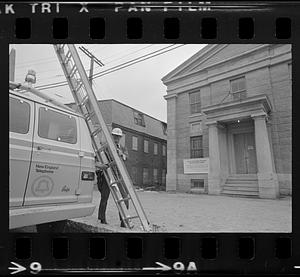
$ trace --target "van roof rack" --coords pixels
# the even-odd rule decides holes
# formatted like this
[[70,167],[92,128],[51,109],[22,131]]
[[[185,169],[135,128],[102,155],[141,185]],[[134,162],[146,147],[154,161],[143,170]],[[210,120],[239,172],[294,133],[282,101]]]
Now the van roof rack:
[[10,81],[9,82],[9,87],[11,90],[15,90],[18,89],[20,93],[30,92],[35,95],[54,105],[72,112],[75,113],[77,112],[74,110],[62,103],[50,97],[44,93],[34,88],[23,84]]

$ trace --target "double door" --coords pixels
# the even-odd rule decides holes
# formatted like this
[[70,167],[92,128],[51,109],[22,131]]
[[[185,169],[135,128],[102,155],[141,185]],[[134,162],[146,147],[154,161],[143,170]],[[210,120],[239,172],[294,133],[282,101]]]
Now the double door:
[[256,158],[255,141],[254,134],[253,132],[249,132],[247,133],[243,133],[235,134],[233,135],[234,141],[235,164],[235,166],[237,175],[238,174],[252,174],[257,173],[257,165]]

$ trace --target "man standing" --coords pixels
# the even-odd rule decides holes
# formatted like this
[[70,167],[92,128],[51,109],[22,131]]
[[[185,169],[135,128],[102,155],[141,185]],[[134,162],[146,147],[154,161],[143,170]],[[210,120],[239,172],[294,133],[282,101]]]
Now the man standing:
[[97,170],[96,171],[97,179],[97,183],[98,189],[101,195],[101,198],[98,213],[98,218],[102,224],[108,224],[106,220],[106,216],[105,214],[107,205],[108,197],[109,199],[110,190],[106,181],[103,170],[107,168],[107,165],[103,164],[96,163]]
[[[109,199],[110,190],[106,181],[103,170],[103,169],[108,166],[104,165],[100,165],[98,168],[97,173],[97,182],[98,188],[101,194],[101,198],[100,202],[98,215],[98,219],[100,219],[101,223],[107,224],[106,218],[105,215],[107,205],[108,197]],[[123,160],[127,160],[128,152],[125,147],[120,146],[120,139],[122,138],[123,134],[122,130],[119,128],[114,128],[112,131],[112,135],[119,155]],[[118,183],[118,187],[123,198],[127,197],[128,193],[126,189],[126,188],[119,184]],[[119,215],[121,223],[121,227],[125,227],[125,225],[121,217],[120,212]],[[124,202],[128,210],[129,206],[129,202],[130,201],[126,200]]]

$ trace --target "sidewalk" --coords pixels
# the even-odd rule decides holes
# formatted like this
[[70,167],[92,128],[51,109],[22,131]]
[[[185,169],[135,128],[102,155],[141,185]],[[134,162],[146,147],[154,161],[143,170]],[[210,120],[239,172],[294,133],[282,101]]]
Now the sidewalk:
[[[137,193],[149,220],[151,224],[158,225],[158,232],[292,232],[292,202],[291,197],[287,197],[276,200],[263,199],[241,198],[200,194],[202,195],[182,193],[173,193],[150,191],[138,191]],[[97,227],[105,228],[114,232],[127,232],[130,230],[119,227],[120,223],[118,215],[117,209],[111,195],[109,197],[107,209],[107,217],[108,225],[102,224],[97,220],[98,207],[100,200],[100,193],[95,190],[93,194],[93,201],[97,207],[92,216],[73,220]],[[141,231],[138,225],[132,231]],[[133,208],[131,204],[130,210]]]

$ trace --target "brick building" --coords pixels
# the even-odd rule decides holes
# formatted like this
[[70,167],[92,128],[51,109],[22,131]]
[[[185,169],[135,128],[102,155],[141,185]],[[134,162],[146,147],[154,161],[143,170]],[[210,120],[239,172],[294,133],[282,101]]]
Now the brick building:
[[[140,187],[148,187],[152,186],[159,187],[164,190],[166,185],[167,153],[167,124],[150,116],[138,111],[131,107],[112,99],[98,101],[100,109],[106,123],[110,130],[117,127],[121,128],[124,134],[120,142],[120,143],[128,149],[128,158],[125,162],[126,167],[131,177],[134,184]],[[71,104],[72,107],[76,109],[76,106]]]
[[165,76],[162,80],[167,87],[167,110],[168,134],[167,157],[168,161],[166,190],[195,191],[201,193],[235,195],[265,198],[277,198],[281,195],[290,195],[292,190],[291,180],[292,164],[292,92],[291,45],[281,44],[224,44],[220,45],[207,45],[189,59]]

